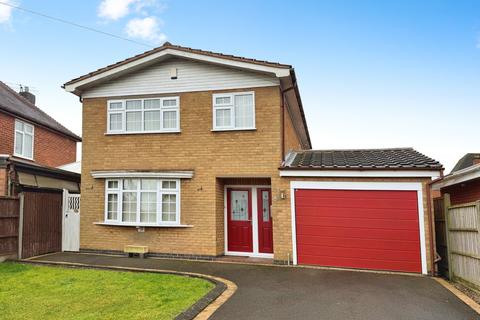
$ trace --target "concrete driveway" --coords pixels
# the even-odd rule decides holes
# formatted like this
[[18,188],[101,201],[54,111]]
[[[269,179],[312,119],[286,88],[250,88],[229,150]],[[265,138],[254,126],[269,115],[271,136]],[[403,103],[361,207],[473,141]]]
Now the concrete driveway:
[[152,268],[208,274],[228,279],[236,283],[238,287],[237,292],[213,315],[212,319],[367,319],[430,319],[434,320],[449,319],[480,319],[479,315],[435,281],[429,277],[368,273],[360,272],[267,266],[156,259],[140,259],[88,254],[59,253],[37,259],[42,260],[83,263],[93,265],[110,265],[143,268]]

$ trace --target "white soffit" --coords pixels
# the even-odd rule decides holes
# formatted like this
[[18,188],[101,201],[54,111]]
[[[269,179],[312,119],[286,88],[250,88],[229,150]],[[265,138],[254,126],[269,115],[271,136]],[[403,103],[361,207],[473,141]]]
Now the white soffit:
[[165,56],[173,56],[195,60],[237,68],[254,71],[274,74],[277,78],[290,76],[290,68],[279,68],[252,63],[205,55],[173,49],[169,48],[122,65],[113,68],[79,81],[64,86],[66,91],[71,92],[75,92],[81,87],[103,79],[113,77],[119,73],[123,73],[130,68],[137,68],[144,64],[150,63]]
[[480,178],[480,164],[478,164],[458,171],[446,176],[442,179],[432,184],[432,188],[435,190],[438,190],[442,188],[460,183],[475,179]]

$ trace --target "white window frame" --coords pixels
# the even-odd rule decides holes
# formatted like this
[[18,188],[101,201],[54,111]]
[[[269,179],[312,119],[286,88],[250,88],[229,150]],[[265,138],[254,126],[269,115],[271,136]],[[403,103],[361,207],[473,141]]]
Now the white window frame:
[[[155,190],[141,190],[141,180],[146,178],[132,178],[138,181],[136,190],[123,190],[123,179],[133,179],[125,177],[127,178],[105,179],[105,201],[104,220],[105,224],[125,226],[149,226],[153,227],[158,226],[180,226],[180,217],[181,213],[180,202],[181,204],[180,195],[180,179],[149,179],[156,181],[156,187],[157,201],[156,206],[157,210],[156,221],[155,223],[144,222],[140,222],[140,215],[141,193],[144,192],[151,192]],[[122,221],[123,192],[137,192],[137,199],[136,218],[134,222],[126,222]],[[162,199],[164,194],[171,194],[176,195],[176,212],[175,221],[162,221]],[[108,194],[118,194],[117,213],[117,219],[108,219]],[[162,183],[166,181],[175,182],[176,185],[175,189],[163,189]],[[111,181],[118,181],[118,188],[114,189],[109,189],[107,184]]]
[[[132,134],[155,133],[171,133],[180,132],[180,96],[173,96],[171,97],[153,97],[133,99],[115,100],[107,100],[107,134]],[[145,130],[145,112],[151,111],[155,111],[158,110],[160,113],[160,130]],[[126,118],[127,112],[141,112],[141,129],[138,131],[127,131],[126,124]],[[164,128],[163,119],[163,114],[167,111],[175,111],[177,115],[176,120],[176,128]],[[113,114],[122,114],[122,126],[120,130],[111,130],[110,125],[110,116]],[[160,100],[160,106],[158,109],[145,109],[145,100],[156,100],[156,99]],[[128,101],[141,101],[141,108],[137,110],[126,110],[126,105]],[[164,100],[176,100],[176,106],[163,106]],[[111,103],[122,103],[122,109],[110,109]]]
[[[254,90],[249,92],[245,92],[223,93],[213,94],[212,97],[213,110],[212,115],[212,127],[213,127],[212,131],[224,131],[247,130],[256,130],[255,109],[255,94]],[[235,127],[235,97],[239,95],[252,95],[253,106],[252,123],[252,127]],[[230,110],[230,126],[217,126],[216,121],[217,110],[226,110]],[[217,104],[216,101],[217,98],[222,98],[224,97],[229,97],[231,102],[228,104]]]
[[[34,145],[35,129],[34,125],[21,120],[15,119],[14,128],[14,147],[13,152],[14,156],[15,156],[31,160],[33,160],[34,156]],[[28,135],[32,137],[31,157],[26,156],[25,153],[25,135]],[[22,134],[22,153],[20,154],[16,152],[17,140],[17,132]],[[17,123],[21,123],[24,127],[24,131],[17,130]],[[32,128],[32,132],[28,134],[25,130],[26,125]]]

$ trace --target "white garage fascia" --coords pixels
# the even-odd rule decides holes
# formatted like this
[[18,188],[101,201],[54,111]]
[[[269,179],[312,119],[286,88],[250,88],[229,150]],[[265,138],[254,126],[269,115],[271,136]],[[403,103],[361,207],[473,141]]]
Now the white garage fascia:
[[426,236],[425,231],[424,209],[423,202],[423,192],[422,183],[410,182],[354,182],[332,181],[291,181],[290,185],[291,203],[292,244],[292,250],[293,264],[298,265],[297,257],[296,226],[295,195],[295,189],[317,189],[340,190],[380,190],[411,191],[417,191],[417,196],[419,221],[420,243],[422,274],[427,274]]
[[433,171],[427,170],[329,170],[300,170],[296,169],[292,170],[286,169],[279,170],[279,175],[282,177],[368,177],[366,178],[375,177],[380,177],[384,178],[391,177],[426,177],[434,179],[441,176],[441,172],[432,170]]

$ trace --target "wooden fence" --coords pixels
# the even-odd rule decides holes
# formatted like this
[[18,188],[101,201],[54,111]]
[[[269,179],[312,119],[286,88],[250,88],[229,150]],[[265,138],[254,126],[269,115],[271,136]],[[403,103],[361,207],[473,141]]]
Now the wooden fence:
[[449,278],[454,281],[460,281],[477,289],[480,289],[480,201],[451,206],[449,194],[444,194],[444,212],[446,228],[445,227],[448,252],[448,270]]
[[54,192],[48,192],[31,191],[23,193],[23,216],[21,222],[21,236],[22,242],[20,255],[23,259],[43,254],[54,252],[61,251],[62,231],[62,202],[63,198],[62,193]]
[[438,273],[443,276],[447,277],[449,276],[448,269],[449,269],[448,262],[448,253],[446,232],[446,228],[444,206],[444,198],[442,197],[434,200],[434,209],[436,246],[438,255],[442,258],[438,263]]
[[0,257],[16,257],[18,249],[18,237],[19,215],[19,198],[6,197],[0,196]]

